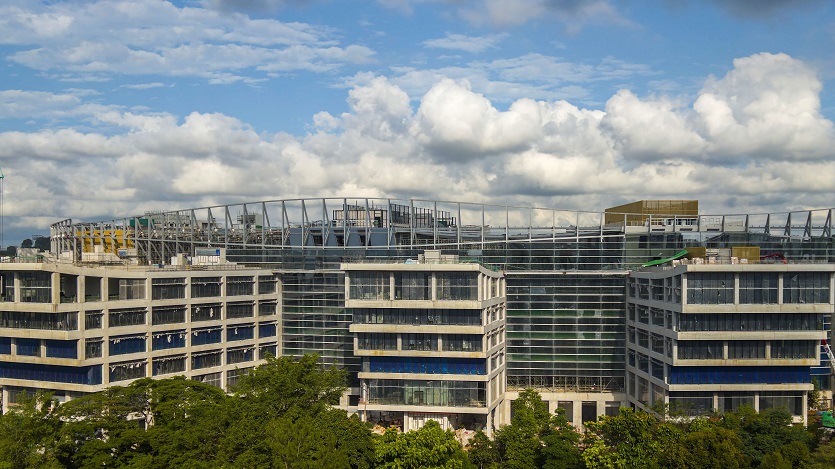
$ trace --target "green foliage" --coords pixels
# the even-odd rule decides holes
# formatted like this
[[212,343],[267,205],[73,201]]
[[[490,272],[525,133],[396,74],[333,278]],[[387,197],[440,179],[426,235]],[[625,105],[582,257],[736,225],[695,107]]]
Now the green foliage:
[[55,404],[49,394],[39,393],[33,399],[24,401],[17,407],[0,416],[0,467],[4,469],[20,469],[36,467],[48,468],[53,467],[62,467],[55,453],[55,439],[60,423],[52,414]]
[[497,468],[500,457],[496,444],[482,431],[478,430],[469,443],[468,454],[471,463],[479,469]]
[[560,409],[551,419],[547,427],[541,434],[542,447],[540,461],[542,469],[579,469],[584,467],[582,453],[579,448],[580,436],[563,415],[563,411]]
[[442,430],[436,421],[430,420],[421,429],[404,433],[399,432],[395,429],[388,429],[378,441],[376,451],[378,468],[393,469],[464,469],[467,458],[451,430]]

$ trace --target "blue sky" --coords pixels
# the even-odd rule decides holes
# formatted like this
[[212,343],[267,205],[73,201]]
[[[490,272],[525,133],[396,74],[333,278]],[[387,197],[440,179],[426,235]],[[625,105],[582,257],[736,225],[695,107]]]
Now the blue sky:
[[759,212],[831,207],[835,173],[835,3],[821,0],[706,1],[684,0],[367,0],[46,1],[10,0],[0,6],[0,165],[4,172],[4,243],[13,244],[63,218],[88,220],[220,203],[307,196],[423,198],[595,210],[641,198],[699,198],[704,212]]

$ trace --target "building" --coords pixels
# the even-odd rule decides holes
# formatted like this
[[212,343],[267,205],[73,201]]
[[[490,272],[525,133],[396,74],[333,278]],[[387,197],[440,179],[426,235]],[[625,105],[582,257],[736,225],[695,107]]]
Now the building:
[[[134,326],[114,326],[104,321],[100,332],[89,332],[79,324],[78,331],[54,337],[39,326],[0,328],[12,354],[0,354],[3,370],[39,362],[47,367],[47,340],[77,340],[100,337],[109,342],[118,335],[175,331],[193,334],[192,311],[204,302],[217,304],[223,310],[219,325],[225,328],[230,303],[253,302],[253,315],[233,322],[254,327],[250,342],[229,344],[227,328],[219,341],[202,348],[220,354],[219,365],[195,368],[191,341],[184,346],[186,376],[213,375],[212,382],[223,386],[256,360],[231,364],[229,348],[275,346],[277,355],[319,354],[323,363],[347,368],[352,382],[342,405],[357,413],[401,412],[419,426],[418,414],[447,414],[449,424],[461,414],[488,415],[490,420],[466,421],[487,427],[510,421],[510,403],[525,387],[537,389],[552,409],[563,408],[575,425],[618,411],[620,405],[648,406],[663,399],[671,407],[690,393],[702,393],[701,402],[725,409],[732,392],[749,393],[738,400],[765,407],[780,399],[795,406],[816,383],[821,389],[830,390],[830,364],[820,346],[815,357],[772,358],[776,341],[801,341],[801,348],[830,335],[833,299],[811,305],[785,302],[785,279],[812,273],[833,292],[833,252],[832,209],[764,214],[702,214],[695,201],[646,201],[598,212],[488,205],[413,199],[409,200],[335,198],[278,200],[161,212],[97,222],[60,221],[51,226],[52,259],[37,267],[16,263],[0,264],[3,293],[17,296],[0,304],[3,313],[37,311],[46,315],[39,320],[60,322],[62,313],[107,312],[134,306],[126,303],[110,304],[110,293],[123,285],[99,282],[106,295],[97,307],[87,303],[87,274],[104,278],[147,279],[143,285],[124,284],[125,293],[145,289],[146,323]],[[427,251],[440,251],[443,256],[456,256],[463,269],[476,269],[485,279],[500,271],[507,308],[503,323],[482,316],[484,329],[465,334],[481,336],[483,351],[476,356],[445,356],[491,361],[483,375],[441,371],[464,383],[496,382],[496,394],[485,384],[485,412],[462,412],[439,405],[406,404],[397,410],[379,402],[371,381],[390,381],[405,389],[404,381],[430,380],[426,373],[399,371],[407,362],[426,370],[428,352],[442,360],[443,332],[438,331],[437,351],[404,350],[404,334],[431,334],[427,324],[385,333],[387,324],[363,323],[361,310],[414,310],[406,300],[391,297],[399,269],[416,269],[437,291],[440,263],[414,262]],[[636,297],[627,290],[649,279],[680,279],[683,291],[710,268],[733,278],[733,298],[745,291],[771,291],[767,283],[746,284],[749,269],[777,270],[779,304],[726,303],[705,306],[682,298],[681,304],[665,299]],[[751,333],[739,339],[724,336],[732,331],[683,331],[667,328],[667,312],[687,319],[702,314],[750,315],[773,314],[773,308],[784,308],[785,316],[820,315],[821,327],[789,322],[776,331],[784,339],[759,337]],[[102,364],[102,383],[85,385],[0,375],[0,386],[19,392],[46,387],[71,393],[98,389],[110,382],[110,366],[149,357],[143,376],[153,376],[154,358],[176,354],[155,350],[150,335],[142,352],[115,360],[108,351],[93,365],[76,342],[77,360],[60,362],[78,368]],[[771,376],[766,383],[713,383],[684,384],[699,366],[725,367],[797,368],[797,373]],[[152,322],[153,309],[161,306],[153,296],[155,277],[183,278],[187,297],[164,300],[188,310],[185,321],[156,326]],[[359,271],[389,277],[389,301],[353,298],[352,277]],[[233,278],[275,278],[276,292],[228,298]],[[395,334],[396,349],[366,350],[361,334]],[[768,352],[765,357],[734,363],[739,342]],[[217,295],[196,300],[191,292],[203,277],[221,279],[211,287]],[[664,353],[627,342],[632,330],[637,338],[664,338]],[[42,357],[30,358],[17,352],[19,339],[36,338]],[[644,316],[629,316],[633,310],[665,314],[665,327],[640,322]],[[680,356],[720,342],[722,354],[703,359]],[[49,271],[48,294],[43,292],[45,279],[27,281],[26,270]],[[504,327],[503,345],[489,343],[491,327]],[[485,315],[492,296],[465,308]],[[276,301],[276,315],[260,317],[261,304]],[[261,323],[275,322],[275,337],[260,334]],[[46,294],[50,301],[33,305],[20,300]],[[505,362],[493,368],[492,357],[503,346]],[[23,340],[24,353],[34,345]],[[141,376],[143,368],[128,368]],[[437,305],[420,309],[448,309]]]
[[661,406],[674,414],[697,415],[714,410],[735,411],[744,403],[758,410],[786,406],[795,416],[796,421],[805,422],[808,392],[813,389],[811,370],[821,362],[820,344],[828,338],[826,327],[831,319],[833,304],[831,283],[833,264],[747,264],[736,260],[726,264],[690,263],[686,260],[672,267],[654,267],[631,272],[627,284],[627,396],[632,405],[649,410]]

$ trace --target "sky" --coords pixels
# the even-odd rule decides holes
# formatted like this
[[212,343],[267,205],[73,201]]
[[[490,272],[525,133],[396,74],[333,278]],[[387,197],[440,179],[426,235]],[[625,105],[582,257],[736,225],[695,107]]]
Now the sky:
[[0,163],[3,173],[3,246],[36,234],[48,235],[48,225],[60,220],[88,221],[135,216],[150,211],[297,197],[357,197],[416,198],[596,211],[639,199],[699,199],[702,213],[759,213],[835,207],[835,2],[824,0],[314,0],[63,1],[5,0],[0,7]]

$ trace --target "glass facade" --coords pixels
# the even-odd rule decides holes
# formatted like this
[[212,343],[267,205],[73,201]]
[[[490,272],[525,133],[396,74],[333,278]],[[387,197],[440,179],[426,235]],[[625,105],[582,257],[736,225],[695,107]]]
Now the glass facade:
[[485,407],[486,401],[485,382],[454,381],[394,380],[386,380],[372,379],[368,381],[369,404],[432,406]]

